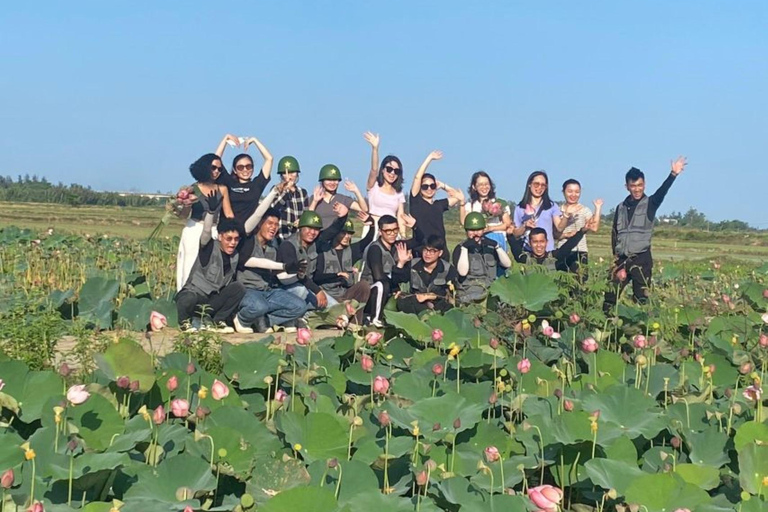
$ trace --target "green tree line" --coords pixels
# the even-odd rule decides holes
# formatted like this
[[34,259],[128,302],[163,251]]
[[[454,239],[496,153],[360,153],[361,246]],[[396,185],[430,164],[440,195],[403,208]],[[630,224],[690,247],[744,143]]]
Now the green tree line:
[[0,201],[66,204],[74,206],[87,205],[110,206],[132,206],[137,207],[165,205],[166,198],[156,198],[133,194],[122,195],[114,192],[105,192],[95,191],[88,187],[76,184],[66,185],[62,183],[52,184],[43,177],[25,175],[24,177],[20,176],[15,181],[9,176],[4,177],[0,176]]

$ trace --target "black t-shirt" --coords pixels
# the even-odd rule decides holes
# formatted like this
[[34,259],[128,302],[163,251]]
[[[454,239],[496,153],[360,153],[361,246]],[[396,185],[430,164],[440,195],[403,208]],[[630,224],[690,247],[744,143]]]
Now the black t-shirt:
[[417,221],[414,227],[414,240],[417,246],[422,246],[430,235],[436,235],[445,239],[446,234],[443,216],[444,212],[450,208],[448,199],[440,199],[430,203],[422,198],[420,194],[410,196],[410,213]]
[[222,175],[219,181],[228,187],[230,203],[236,220],[244,223],[256,209],[259,203],[264,190],[269,182],[269,178],[264,177],[263,173],[260,170],[257,175],[248,183],[240,183],[236,177],[226,173]]

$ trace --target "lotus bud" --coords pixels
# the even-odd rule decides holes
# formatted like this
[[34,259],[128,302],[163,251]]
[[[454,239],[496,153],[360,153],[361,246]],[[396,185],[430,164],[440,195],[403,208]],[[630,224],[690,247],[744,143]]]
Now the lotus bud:
[[560,508],[559,505],[563,498],[563,491],[556,487],[549,485],[542,485],[528,489],[528,496],[535,506],[542,510],[553,511]]
[[635,359],[637,365],[641,368],[645,367],[646,366],[648,362],[646,357],[645,356],[641,354],[642,355],[638,355]]
[[10,468],[4,472],[0,478],[0,486],[4,489],[10,489],[13,485],[15,478],[13,468]]
[[202,420],[206,418],[210,413],[211,412],[209,408],[204,406],[201,406],[196,409],[195,414],[195,415],[198,420]]
[[461,422],[460,418],[457,417],[454,421],[453,423],[453,427],[456,431],[457,430],[461,428]]
[[310,342],[312,334],[310,329],[306,328],[298,328],[297,335],[296,339],[298,344],[304,346]]
[[416,477],[416,481],[417,485],[422,486],[426,485],[428,481],[427,475],[426,471],[423,470],[417,474]]
[[599,347],[597,342],[593,337],[588,337],[581,342],[581,346],[583,351],[589,353],[593,353],[597,351]]
[[225,398],[229,395],[229,389],[227,385],[217,379],[215,379],[211,389],[212,396],[214,400],[221,400]]
[[68,442],[67,445],[67,450],[71,453],[73,453],[78,449],[79,445],[77,438],[73,436]]
[[178,378],[174,375],[167,380],[166,386],[169,392],[174,392],[178,387]]
[[287,344],[286,344],[285,348],[286,354],[290,355],[294,355],[295,353],[295,345],[291,343]]
[[746,362],[739,366],[739,371],[742,375],[746,375],[752,372],[753,367],[751,362]]
[[437,464],[434,459],[429,459],[425,462],[424,466],[431,472],[434,472],[437,468]]
[[79,405],[85,402],[89,398],[90,394],[86,389],[86,385],[76,385],[69,388],[67,392],[67,400],[74,405]]
[[767,348],[768,346],[768,334],[762,333],[759,338],[759,343],[762,348]]
[[366,372],[370,372],[372,371],[374,367],[374,363],[373,359],[369,356],[367,355],[363,355],[360,360],[361,368]]
[[578,324],[580,321],[580,317],[577,313],[573,313],[569,316],[569,320],[571,324]]
[[635,348],[639,349],[643,349],[647,347],[647,341],[645,336],[641,334],[637,334],[634,338],[633,340],[633,344]]
[[42,503],[38,501],[35,501],[32,507],[30,507],[29,511],[32,512],[45,512],[44,507]]
[[724,392],[724,395],[728,398],[730,399],[732,397],[733,391],[731,388],[726,388]]
[[572,401],[567,399],[563,401],[563,407],[565,411],[570,412],[573,410],[574,406]]
[[435,376],[439,376],[443,373],[444,369],[442,364],[437,363],[435,364],[434,364],[432,368],[432,372]]
[[441,424],[438,422],[433,425],[432,430],[434,432],[441,430]]
[[498,399],[497,395],[495,391],[493,391],[490,396],[488,402],[489,400],[489,404],[494,405],[496,404]]
[[526,374],[530,371],[531,365],[529,358],[525,358],[523,359],[517,363],[517,367],[518,371],[522,374]]
[[556,389],[555,389],[553,393],[555,397],[559,399],[562,398],[563,394],[562,390],[558,388]]
[[159,405],[154,411],[152,417],[153,422],[157,425],[159,425],[163,423],[165,419],[165,411],[163,405]]
[[189,412],[189,402],[184,399],[176,398],[171,403],[171,410],[174,416],[180,418],[186,418]]
[[129,377],[125,376],[121,376],[116,380],[116,384],[118,388],[123,389],[128,389],[130,385],[130,381]]
[[280,389],[278,389],[275,393],[275,401],[279,403],[284,403],[284,402],[287,398],[287,394],[284,390]]
[[382,427],[386,427],[390,425],[391,421],[388,412],[385,410],[381,410],[383,411],[380,411],[377,418],[379,422]]
[[682,358],[686,358],[689,356],[690,352],[688,348],[687,347],[682,349],[681,348],[680,355]]
[[372,347],[376,346],[380,341],[383,337],[383,334],[380,333],[376,331],[372,331],[367,334],[365,338],[368,345]]
[[485,458],[488,463],[492,463],[498,461],[500,458],[500,454],[498,449],[494,446],[489,446],[485,448],[484,453]]
[[152,331],[156,332],[162,330],[167,324],[167,318],[159,312],[152,311],[150,315],[149,324]]
[[443,331],[440,329],[434,329],[432,332],[431,337],[432,341],[437,344],[441,342],[443,338]]
[[495,338],[491,338],[489,342],[489,346],[493,349],[496,350],[499,346],[499,341]]
[[191,375],[195,373],[196,369],[195,365],[193,362],[189,362],[186,368],[186,371],[187,375]]
[[376,376],[373,383],[373,392],[380,394],[386,394],[389,389],[389,381],[384,377],[380,376]]
[[679,449],[682,443],[681,437],[675,436],[670,440],[670,445],[675,449]]
[[67,363],[65,362],[60,366],[58,371],[59,375],[65,378],[66,378],[71,374],[71,370]]

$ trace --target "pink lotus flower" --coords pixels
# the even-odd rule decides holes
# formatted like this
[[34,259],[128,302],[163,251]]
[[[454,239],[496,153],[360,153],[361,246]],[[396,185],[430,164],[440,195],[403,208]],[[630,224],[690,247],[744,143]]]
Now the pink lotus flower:
[[641,334],[637,334],[634,338],[633,343],[634,347],[639,349],[643,349],[647,347],[647,341],[645,336]]
[[627,273],[626,269],[622,267],[616,271],[616,278],[621,282],[625,281],[627,278]]
[[488,463],[498,462],[500,458],[500,453],[498,449],[494,446],[489,446],[485,448],[484,453],[485,458]]
[[567,399],[563,402],[563,407],[565,411],[570,412],[573,410],[574,406],[572,401]]
[[371,357],[367,355],[363,355],[361,358],[360,362],[362,369],[366,372],[371,372],[374,366],[374,362],[372,358]]
[[307,328],[299,328],[297,332],[297,342],[299,345],[306,346],[311,339],[311,330]]
[[547,320],[543,320],[542,323],[542,333],[546,336],[554,339],[558,339],[561,337],[560,333],[556,332],[553,327],[549,324]]
[[530,205],[526,205],[525,210],[525,215],[530,216],[536,215],[535,214],[536,212],[534,208],[529,204]]
[[175,391],[178,387],[178,378],[174,375],[167,381],[166,386],[169,392],[171,392]]
[[489,346],[493,349],[495,350],[499,347],[499,343],[498,339],[494,338],[491,338],[489,342]]
[[742,375],[746,375],[750,373],[753,369],[752,363],[750,362],[746,362],[739,366],[739,371]]
[[434,343],[439,343],[442,341],[443,337],[443,331],[439,329],[434,329],[431,334],[431,338]]
[[531,364],[529,358],[525,358],[523,359],[517,363],[517,369],[522,373],[520,374],[525,374],[529,372],[531,367]]
[[597,342],[593,337],[588,337],[581,342],[581,346],[583,351],[589,353],[593,353],[597,351],[599,347]]
[[86,385],[74,385],[68,389],[67,394],[67,400],[74,405],[79,405],[85,402],[89,398],[90,394],[86,389]]
[[171,403],[171,409],[172,413],[175,417],[182,418],[186,418],[189,412],[189,408],[190,406],[188,400],[176,398]]
[[388,416],[388,411],[382,410],[378,415],[377,419],[382,427],[386,427],[390,425],[391,424],[391,420],[389,414]]
[[373,389],[375,393],[382,394],[386,394],[388,391],[390,386],[389,381],[385,378],[381,376],[376,376],[373,383]]
[[225,398],[229,395],[229,389],[227,385],[217,379],[215,379],[212,386],[211,390],[212,396],[215,400],[221,400]]
[[763,298],[768,299],[768,289],[764,289],[763,294],[762,293],[763,297]]
[[730,296],[726,294],[722,294],[721,299],[722,297],[723,302],[727,304],[728,303],[731,301]]
[[540,485],[540,486],[529,489],[528,494],[529,499],[541,510],[547,512],[555,512],[563,498],[563,492],[559,488],[549,485]]
[[15,477],[12,467],[4,472],[0,478],[0,486],[4,489],[10,489],[14,483]]
[[288,396],[286,392],[282,389],[278,389],[275,394],[275,401],[282,403],[286,400]]
[[380,333],[376,331],[372,331],[367,334],[366,334],[365,338],[368,345],[372,347],[377,345],[383,337],[383,334]]
[[417,474],[416,477],[416,481],[417,485],[422,486],[426,485],[428,481],[427,472],[423,470]]
[[38,501],[37,501],[28,509],[28,512],[45,512],[44,507],[42,503]]
[[438,363],[435,363],[432,368],[432,372],[435,376],[439,376],[443,373],[444,369],[443,365]]
[[575,324],[579,323],[580,319],[580,317],[577,313],[573,313],[569,316],[569,320],[571,324]]
[[155,424],[159,425],[163,423],[165,419],[166,413],[163,405],[159,405],[153,412],[152,419]]
[[189,192],[187,189],[182,189],[178,191],[177,196],[178,199],[183,200],[188,198],[190,193]]
[[156,311],[151,311],[149,322],[151,330],[156,332],[162,330],[167,324],[167,318],[160,313]]
[[756,402],[761,400],[762,392],[761,387],[753,384],[745,389],[742,394],[745,399]]
[[[764,348],[768,347],[768,334],[761,334],[759,338],[759,342],[760,346]],[[1,387],[0,387],[1,390],[3,388]]]

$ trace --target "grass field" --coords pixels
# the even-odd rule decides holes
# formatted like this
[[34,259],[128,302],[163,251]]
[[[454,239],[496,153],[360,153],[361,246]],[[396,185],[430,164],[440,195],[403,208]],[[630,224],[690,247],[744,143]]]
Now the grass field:
[[[20,203],[0,203],[0,227],[12,225],[41,232],[53,227],[56,231],[92,235],[103,234],[141,239],[147,237],[156,226],[163,214],[162,208],[139,207],[73,206],[54,204]],[[683,259],[705,259],[729,257],[751,261],[768,260],[768,233],[720,233],[691,230],[673,227],[658,227],[654,241],[654,256],[658,259],[674,260]],[[608,257],[610,252],[610,232],[608,226],[603,225],[599,233],[589,235],[590,252],[595,257]],[[453,210],[447,214],[448,243],[451,248],[462,239],[463,233],[459,226],[457,213]],[[165,227],[162,236],[173,237],[180,233],[183,222],[176,220]]]

